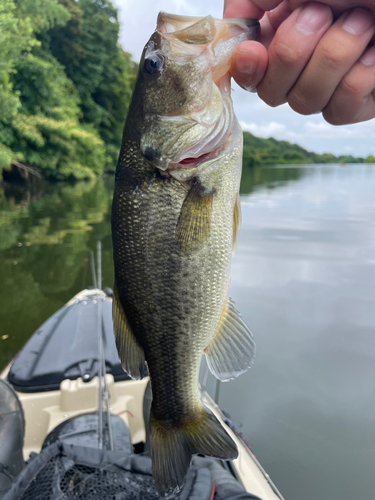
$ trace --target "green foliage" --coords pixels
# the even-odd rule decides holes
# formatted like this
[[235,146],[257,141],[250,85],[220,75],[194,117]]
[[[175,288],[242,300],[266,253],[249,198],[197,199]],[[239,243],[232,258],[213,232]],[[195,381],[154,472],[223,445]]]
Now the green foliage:
[[4,169],[6,169],[11,163],[12,159],[14,155],[12,150],[3,144],[0,143],[0,172]]
[[37,47],[33,52],[24,57],[16,66],[17,73],[13,77],[14,87],[20,94],[21,107],[20,111],[24,114],[29,115],[33,115],[41,113],[47,116],[53,116],[57,118],[60,115],[79,118],[79,99],[73,84],[67,77],[61,64],[47,51]]
[[365,159],[365,163],[375,163],[375,157],[374,155],[370,155]]
[[364,159],[362,158],[358,158],[354,157],[351,155],[345,155],[337,157],[336,162],[345,164],[346,163],[364,163]]
[[244,132],[243,163],[244,167],[253,167],[261,165],[305,164],[338,163],[363,163],[365,159],[353,157],[349,155],[337,157],[332,154],[319,154],[307,151],[300,146],[286,141],[278,141],[272,138],[266,139],[256,137],[248,132]]
[[79,95],[83,122],[93,124],[98,131],[106,146],[107,157],[106,166],[107,170],[114,171],[120,146],[124,121],[130,100],[135,80],[137,67],[135,63],[131,61],[130,55],[122,50],[117,44],[119,33],[119,23],[117,17],[117,11],[108,0],[80,0],[76,3],[72,0],[63,0],[64,5],[70,10],[71,19],[64,29],[54,28],[50,33],[50,46],[53,54],[65,68],[67,76],[73,81]]
[[64,26],[70,18],[70,12],[57,0],[13,0],[17,8],[17,17],[22,20],[30,20],[34,33],[40,33],[55,26]]
[[22,21],[16,17],[16,7],[13,0],[1,0],[0,5],[0,109],[1,111],[0,120],[3,121],[16,115],[19,105],[19,94],[14,91],[11,78],[15,71],[15,66],[22,53],[30,50],[33,44],[32,27],[29,20]]
[[0,106],[2,111],[0,123],[0,172],[16,162],[30,165],[41,170],[44,176],[52,179],[89,178],[102,173],[106,164],[108,170],[114,170],[121,143],[122,130],[135,78],[136,66],[128,54],[117,45],[119,30],[116,10],[109,0],[0,0]]
[[91,130],[86,130],[74,120],[58,120],[39,114],[35,115],[18,117],[12,123],[15,143],[23,146],[20,160],[27,164],[39,166],[46,177],[63,180],[71,178],[81,179],[93,177],[103,172],[104,158],[104,149],[102,141]]
[[60,4],[64,6],[69,12],[70,18],[65,26],[56,26],[48,32],[50,51],[63,66],[69,79],[73,80],[74,75],[79,68],[81,60],[86,57],[86,52],[82,46],[82,20],[83,12],[78,6],[76,0],[60,0]]

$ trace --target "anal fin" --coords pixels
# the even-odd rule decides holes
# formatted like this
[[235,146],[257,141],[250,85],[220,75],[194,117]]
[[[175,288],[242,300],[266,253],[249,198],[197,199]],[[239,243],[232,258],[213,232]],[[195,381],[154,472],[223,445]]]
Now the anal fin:
[[210,342],[204,351],[209,369],[220,381],[227,381],[235,378],[246,371],[252,364],[255,354],[255,343],[251,332],[241,318],[240,314],[234,307],[233,301],[228,297],[227,301],[225,305],[215,334]]
[[143,376],[142,373],[145,361],[144,351],[137,341],[130,327],[122,307],[119,300],[117,289],[115,284],[114,289],[112,310],[113,324],[116,345],[119,357],[123,368],[132,379],[140,380]]

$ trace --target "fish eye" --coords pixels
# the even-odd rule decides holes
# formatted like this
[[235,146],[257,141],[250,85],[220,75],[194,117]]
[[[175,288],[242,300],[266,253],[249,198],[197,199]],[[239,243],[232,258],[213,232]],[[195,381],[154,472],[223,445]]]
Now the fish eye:
[[164,66],[164,57],[161,55],[154,52],[154,53],[151,54],[145,59],[144,66],[145,71],[150,75],[156,75],[160,74]]

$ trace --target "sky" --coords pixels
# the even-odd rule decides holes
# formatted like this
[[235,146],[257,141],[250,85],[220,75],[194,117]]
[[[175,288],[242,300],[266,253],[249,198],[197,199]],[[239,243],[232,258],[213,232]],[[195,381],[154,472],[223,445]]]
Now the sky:
[[[270,137],[299,144],[307,150],[319,153],[332,153],[336,155],[350,154],[354,156],[366,157],[370,154],[375,155],[375,119],[364,123],[337,127],[329,125],[320,115],[302,116],[296,113],[285,104],[277,108],[272,108],[267,105],[256,95],[244,91],[233,82],[232,86],[234,90],[232,96],[236,113],[243,129],[252,133],[257,136],[266,138]],[[221,17],[223,2],[219,0],[113,0],[114,4],[118,7],[121,26],[120,41],[123,48],[132,54],[135,61],[139,61],[144,46],[155,29],[157,15],[160,10],[175,14],[197,16],[211,15],[215,17]]]

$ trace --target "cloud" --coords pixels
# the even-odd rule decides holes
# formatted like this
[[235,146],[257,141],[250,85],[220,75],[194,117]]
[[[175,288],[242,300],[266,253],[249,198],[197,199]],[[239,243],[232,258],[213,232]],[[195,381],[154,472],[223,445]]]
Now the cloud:
[[281,123],[275,122],[271,122],[265,125],[260,125],[254,122],[252,123],[247,123],[241,120],[240,124],[243,130],[247,131],[259,137],[266,138],[272,137],[281,140],[295,141],[298,140],[299,136],[296,132],[287,129],[286,125]]
[[369,137],[375,137],[375,131],[374,122],[368,122],[357,124],[354,126],[346,126],[336,127],[324,122],[314,123],[309,121],[306,123],[305,130],[306,134],[316,137],[327,138],[338,138],[361,139]]

